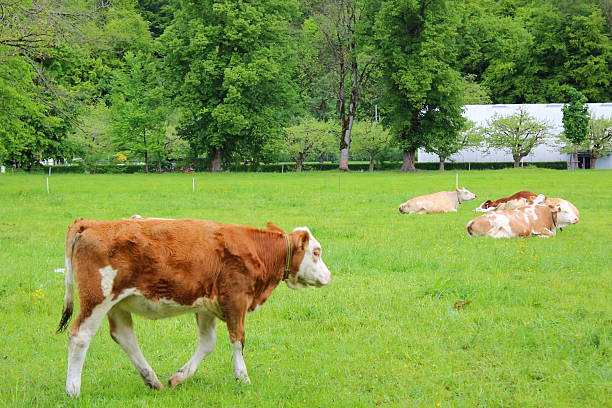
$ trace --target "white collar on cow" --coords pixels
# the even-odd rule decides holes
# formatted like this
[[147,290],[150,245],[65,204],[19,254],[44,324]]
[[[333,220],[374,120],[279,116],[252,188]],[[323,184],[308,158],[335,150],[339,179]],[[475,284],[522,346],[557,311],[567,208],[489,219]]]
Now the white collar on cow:
[[292,254],[293,250],[291,240],[288,234],[286,232],[284,235],[287,249],[286,254],[285,264],[283,277],[283,281],[287,280],[291,272],[291,264]]

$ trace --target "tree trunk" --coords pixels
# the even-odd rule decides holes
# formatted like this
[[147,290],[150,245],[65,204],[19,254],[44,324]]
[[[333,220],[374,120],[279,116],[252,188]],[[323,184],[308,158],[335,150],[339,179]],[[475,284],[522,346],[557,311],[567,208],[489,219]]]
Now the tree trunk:
[[439,157],[439,170],[444,171],[445,169],[445,158],[441,157]]
[[373,155],[371,157],[370,155],[370,160],[369,167],[368,171],[371,172],[375,171],[374,170],[375,159]]
[[296,164],[296,172],[301,172],[302,170],[304,158],[304,154],[300,152],[295,160]]
[[346,132],[348,125],[347,117],[345,113],[346,109],[344,84],[346,75],[346,66],[343,59],[341,60],[339,68],[339,78],[338,101],[338,109],[340,124],[340,143],[339,147],[340,151],[339,169],[343,171],[348,171],[348,145],[345,140]]
[[414,164],[414,160],[416,155],[416,151],[415,149],[412,149],[408,150],[404,150],[403,155],[403,162],[401,167],[401,171],[404,172],[416,172],[416,168]]
[[596,165],[598,157],[592,155],[590,158],[590,164],[589,169],[596,169]]
[[146,130],[143,130],[143,135],[144,153],[145,169],[145,173],[148,173],[148,150],[146,136]]
[[222,153],[220,148],[214,148],[213,155],[214,153],[213,159],[211,163],[211,171],[214,172],[221,172],[222,170]]
[[515,156],[513,157],[514,161],[514,168],[518,168],[520,167],[520,163],[522,158],[521,156]]

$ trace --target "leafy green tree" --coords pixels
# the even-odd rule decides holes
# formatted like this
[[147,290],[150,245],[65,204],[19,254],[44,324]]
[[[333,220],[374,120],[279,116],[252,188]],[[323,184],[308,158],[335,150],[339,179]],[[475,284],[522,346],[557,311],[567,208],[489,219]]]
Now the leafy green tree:
[[455,134],[446,134],[431,140],[425,148],[426,151],[437,154],[439,158],[439,170],[445,170],[445,161],[451,156],[464,149],[475,149],[481,146],[483,139],[482,135],[484,131],[474,122],[469,120],[465,122],[463,129]]
[[175,90],[176,100],[182,112],[178,133],[189,141],[196,154],[205,154],[211,161],[212,171],[220,171],[224,160],[250,159],[258,155],[268,139],[280,137],[283,123],[294,109],[297,96],[292,85],[295,60],[289,41],[288,23],[297,10],[297,4],[292,0],[254,1],[203,1],[187,0],[179,3],[172,23],[160,38],[168,71],[167,82]]
[[390,0],[383,3],[376,23],[377,41],[386,82],[386,109],[382,118],[405,153],[401,171],[416,171],[414,164],[417,149],[428,145],[430,140],[458,132],[462,128],[464,121],[462,114],[462,77],[452,65],[456,61],[455,32],[458,22],[454,7],[455,3],[443,0],[416,0],[410,1]]
[[393,145],[393,139],[391,135],[380,123],[374,122],[359,121],[354,124],[352,136],[353,138],[353,151],[356,155],[365,154],[369,157],[369,171],[373,171],[374,169],[376,159]]
[[599,117],[591,116],[589,123],[587,137],[585,147],[589,150],[590,156],[590,169],[596,169],[597,158],[599,158],[608,156],[612,150],[612,117]]
[[80,158],[84,166],[87,171],[93,170],[93,168],[99,160],[107,159],[111,157],[115,152],[112,141],[109,109],[104,101],[100,100],[95,104],[88,106],[79,125],[74,133],[68,136],[67,144],[71,147],[70,151],[72,154],[70,158]]
[[498,149],[507,151],[512,155],[514,162],[514,168],[519,167],[522,158],[530,154],[534,148],[544,143],[549,134],[551,127],[546,121],[538,120],[530,115],[525,107],[521,106],[515,114],[504,116],[495,115],[487,124],[484,129],[484,140],[487,150]]
[[114,142],[118,150],[127,150],[143,156],[145,164],[145,171],[148,172],[151,152],[157,156],[158,166],[161,166],[161,154],[163,150],[166,133],[165,123],[168,115],[161,84],[158,79],[159,65],[152,56],[142,53],[135,54],[128,52],[125,57],[126,71],[116,71],[111,87],[111,120],[113,132],[115,137]]
[[564,137],[569,140],[573,147],[572,156],[570,167],[575,170],[577,162],[577,149],[587,137],[587,133],[589,125],[589,115],[588,108],[586,104],[586,98],[574,88],[570,87],[567,92],[566,102],[562,109],[563,115]]
[[330,122],[324,122],[311,118],[307,118],[302,120],[299,124],[285,129],[286,137],[284,140],[284,152],[294,160],[296,164],[296,171],[301,172],[304,161],[310,156],[318,156],[330,148],[335,139],[334,135],[337,130],[335,125]]

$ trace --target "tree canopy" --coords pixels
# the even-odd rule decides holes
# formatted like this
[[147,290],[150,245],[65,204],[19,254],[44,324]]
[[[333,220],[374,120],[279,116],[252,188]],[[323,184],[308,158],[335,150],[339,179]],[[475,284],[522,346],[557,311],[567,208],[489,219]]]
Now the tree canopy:
[[[276,160],[287,136],[286,130],[311,118],[335,122],[336,152],[340,169],[347,169],[349,156],[365,155],[358,143],[351,154],[353,123],[369,123],[378,118],[404,154],[403,170],[413,170],[416,148],[451,152],[461,138],[464,122],[461,105],[485,103],[562,103],[577,107],[572,89],[584,97],[579,103],[612,101],[612,20],[609,2],[594,0],[286,0],[126,0],[104,1],[74,0],[11,0],[0,4],[0,163],[30,170],[44,159],[66,160],[81,159],[89,165],[122,153],[129,160],[162,163],[167,159],[204,160],[216,171],[229,164]],[[584,120],[566,122],[566,135],[583,134]]]

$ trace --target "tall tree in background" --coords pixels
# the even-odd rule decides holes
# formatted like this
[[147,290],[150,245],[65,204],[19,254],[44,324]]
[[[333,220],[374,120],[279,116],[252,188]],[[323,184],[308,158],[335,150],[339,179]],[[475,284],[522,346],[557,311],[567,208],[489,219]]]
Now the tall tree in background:
[[442,138],[446,135],[459,133],[465,120],[462,116],[462,97],[463,85],[461,75],[452,66],[456,59],[455,32],[458,23],[453,2],[442,0],[413,0],[409,1],[389,0],[384,3],[379,14],[376,26],[377,41],[386,81],[386,111],[383,120],[390,128],[404,152],[403,157],[402,171],[416,171],[414,164],[417,149],[426,146],[431,139]]
[[564,137],[572,144],[572,157],[570,161],[570,169],[577,169],[577,153],[578,147],[586,139],[589,125],[589,114],[586,102],[587,98],[575,89],[570,87],[566,94],[566,99],[567,103],[562,107],[563,116],[562,120],[564,128]]
[[521,106],[515,114],[504,116],[494,116],[488,123],[484,130],[485,142],[487,149],[498,149],[507,151],[512,155],[515,168],[519,167],[521,160],[532,152],[534,148],[544,143],[545,139],[549,136],[549,132],[551,127],[547,122],[536,119],[530,115],[525,107]]
[[337,106],[340,128],[340,148],[339,170],[348,171],[352,127],[357,115],[357,109],[361,90],[365,83],[369,81],[374,64],[373,53],[367,46],[365,39],[368,35],[360,35],[360,31],[367,31],[367,27],[371,27],[372,16],[365,13],[366,7],[366,1],[350,0],[334,0],[322,2],[317,14],[314,19],[323,37],[326,50],[331,57],[336,74],[336,84]]
[[250,159],[258,155],[268,138],[282,136],[282,125],[295,105],[296,95],[292,83],[295,61],[288,31],[288,23],[297,11],[297,3],[291,0],[255,1],[212,0],[204,1],[187,0],[179,3],[180,8],[175,12],[173,21],[161,37],[168,74],[168,85],[173,83],[177,102],[182,112],[178,133],[189,141],[196,154],[206,154],[211,163],[211,171],[220,171],[224,160]]
[[150,153],[156,153],[157,157],[158,167],[162,167],[160,154],[163,149],[166,132],[164,125],[169,111],[165,103],[161,84],[158,79],[159,65],[153,57],[144,53],[133,54],[129,52],[125,55],[126,67],[126,72],[118,71],[113,80],[111,90],[111,120],[115,138],[115,145],[122,150],[128,150],[144,157],[145,171],[149,171]]

